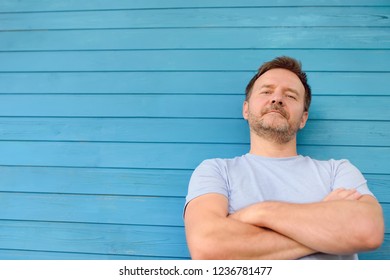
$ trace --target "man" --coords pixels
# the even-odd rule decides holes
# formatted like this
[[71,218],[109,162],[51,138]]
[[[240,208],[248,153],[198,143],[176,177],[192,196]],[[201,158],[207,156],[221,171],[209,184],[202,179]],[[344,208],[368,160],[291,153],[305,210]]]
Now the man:
[[191,177],[184,215],[187,241],[192,259],[357,259],[357,252],[373,250],[379,247],[383,241],[384,225],[381,207],[367,187],[366,181],[358,169],[346,160],[319,161],[297,154],[296,133],[306,125],[311,98],[311,89],[299,62],[289,57],[279,57],[262,65],[249,83],[246,90],[246,99],[243,105],[243,117],[248,121],[250,129],[250,151],[245,155],[231,159],[216,159],[206,160],[198,166]]

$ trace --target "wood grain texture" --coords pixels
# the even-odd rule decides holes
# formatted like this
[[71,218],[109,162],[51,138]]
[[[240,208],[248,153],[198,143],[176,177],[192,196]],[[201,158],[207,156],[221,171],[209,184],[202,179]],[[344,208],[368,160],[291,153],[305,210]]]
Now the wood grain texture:
[[[0,165],[56,166],[61,167],[89,167],[122,168],[185,169],[193,169],[203,160],[209,158],[228,158],[242,155],[249,151],[249,145],[237,144],[193,144],[171,143],[90,143],[34,142],[12,142],[4,141],[0,147],[0,152],[3,156],[0,160]],[[385,174],[389,173],[390,167],[387,163],[389,159],[389,147],[321,146],[303,146],[298,146],[298,152],[303,155],[325,160],[330,158],[341,159],[348,158],[364,172],[368,173]]]
[[[157,94],[166,96],[158,96],[154,98],[168,98],[167,102],[176,95],[186,95],[190,94],[203,95],[213,95],[209,97],[212,101],[216,95],[242,95],[241,100],[234,102],[241,103],[247,83],[255,73],[249,72],[238,72],[180,71],[114,72],[79,72],[24,72],[20,73],[6,72],[0,73],[0,92],[5,103],[7,98],[18,98],[13,96],[3,96],[7,94],[40,94],[51,95],[44,98],[62,98],[53,96],[57,94],[69,94],[78,95],[73,98],[86,98],[79,95],[84,94],[109,94],[110,102],[115,104],[118,99],[113,98],[117,94],[130,94],[134,95],[141,94]],[[390,86],[387,73],[343,72],[339,73],[331,72],[314,72],[308,74],[308,78],[313,88],[313,95],[350,96],[364,96],[364,98],[373,98],[369,96],[390,96],[385,87]],[[195,97],[182,96],[188,100]],[[98,100],[105,97],[96,97]],[[194,98],[205,98],[198,96]],[[314,98],[313,103],[318,99]],[[26,84],[31,85],[26,88]],[[141,98],[149,98],[144,96]]]
[[51,221],[91,223],[144,225],[173,226],[183,226],[182,216],[184,204],[184,198],[169,197],[137,196],[90,195],[60,194],[20,193],[4,193],[0,193],[0,200],[5,209],[1,214],[1,219],[14,220]]
[[184,236],[182,227],[161,227],[155,226],[145,227],[126,225],[115,225],[93,224],[48,222],[8,221],[0,221],[2,230],[0,242],[0,247],[4,250],[10,249],[17,250],[40,251],[80,254],[97,254],[105,256],[116,255],[123,258],[127,256],[152,257],[156,258],[165,257],[169,257],[188,258],[189,255]]
[[[249,144],[249,131],[247,122],[243,119],[223,118],[219,119],[207,118],[75,118],[21,117],[15,118],[3,116],[0,120],[0,141],[56,141],[73,142],[77,141],[92,142],[142,142],[165,143],[214,143]],[[310,119],[303,130],[298,133],[298,143],[302,145],[343,145],[366,146],[387,146],[390,135],[390,123],[386,121],[352,121]]]
[[126,10],[74,11],[45,13],[42,18],[42,13],[16,13],[11,17],[6,14],[0,14],[0,20],[4,29],[9,31],[18,30],[53,30],[86,29],[159,28],[188,28],[261,27],[272,27],[276,26],[285,27],[351,27],[388,27],[390,23],[389,17],[390,13],[390,7],[351,7],[347,8],[333,7],[323,7],[319,9],[315,7],[293,7],[256,7],[231,9],[231,8],[200,8],[188,9]]
[[[242,119],[242,106],[244,99],[244,95],[219,95],[153,94],[134,94],[130,95],[118,94],[83,94],[0,94],[0,116],[9,117],[16,117],[20,116],[29,117],[101,117],[172,118],[237,118]],[[386,121],[390,120],[390,112],[387,108],[390,98],[386,96],[318,96],[313,99],[310,112],[310,119],[341,120],[365,120]],[[368,106],[376,110],[365,110]],[[71,84],[75,89],[77,85]]]
[[146,260],[187,260],[191,258],[188,256],[183,258],[175,256],[176,257],[155,256],[133,255],[107,254],[82,253],[72,252],[59,252],[39,250],[30,250],[8,249],[0,249],[1,260],[82,260]]
[[[262,62],[270,60],[282,54],[299,59],[310,76],[315,72],[313,78],[322,74],[321,72],[364,72],[361,76],[369,72],[388,72],[390,67],[383,58],[390,55],[390,50],[331,50],[327,49],[315,50],[278,50],[268,49],[258,50],[241,49],[221,50],[209,50],[205,49],[193,50],[102,50],[90,51],[86,50],[38,51],[0,52],[0,72],[73,72],[148,71],[160,72],[169,71],[201,71],[224,72],[228,71],[239,72],[243,71],[252,73]],[[371,79],[376,75],[368,75]],[[312,82],[316,82],[317,78]]]
[[[1,12],[23,12],[46,11],[63,11],[86,10],[104,10],[108,9],[112,10],[121,9],[172,9],[195,8],[214,7],[212,8],[228,7],[232,8],[239,7],[276,7],[291,6],[291,1],[287,0],[277,0],[270,2],[266,0],[242,0],[238,1],[232,0],[202,0],[192,1],[166,0],[162,2],[158,0],[96,0],[92,2],[82,2],[75,0],[69,0],[65,3],[46,0],[35,1],[33,6],[29,0],[20,0],[16,2],[12,0],[2,0],[0,7]],[[387,6],[390,4],[385,0],[319,0],[314,3],[310,0],[300,0],[294,2],[294,6],[302,7],[309,6],[331,6],[341,7],[358,6],[369,6],[376,7]]]
[[293,2],[287,0],[265,1],[252,0],[146,1],[141,0],[53,1],[3,0],[0,4],[0,164],[0,259],[189,259],[185,241],[182,214],[189,179],[194,168],[205,158],[240,156],[249,150],[248,127],[241,114],[245,86],[261,63],[280,55],[289,55],[301,60],[313,90],[313,101],[307,126],[298,136],[299,153],[320,159],[347,158],[363,172],[371,189],[382,205],[387,225],[385,242],[379,250],[360,254],[360,259],[389,259],[390,191],[390,116],[388,108],[390,104],[390,36],[390,4],[385,0],[301,0]]
[[[41,166],[0,166],[0,183],[2,187],[2,191],[9,192],[64,194],[105,195],[118,196],[143,196],[184,198],[187,192],[187,188],[192,170],[129,169],[97,168],[82,168],[72,167],[68,168]],[[380,182],[381,177],[378,177]]]
[[132,29],[118,30],[114,29],[100,30],[82,30],[36,31],[32,32],[28,31],[9,32],[4,29],[0,34],[0,51],[65,50],[117,50],[130,49],[134,50],[143,49],[153,50],[170,49],[263,49],[267,48],[278,49],[283,53],[283,49],[385,49],[390,49],[390,35],[387,28],[362,27],[358,28],[350,27],[341,28],[333,27],[313,28],[297,27],[292,29],[288,28],[254,28],[235,28],[161,29]]

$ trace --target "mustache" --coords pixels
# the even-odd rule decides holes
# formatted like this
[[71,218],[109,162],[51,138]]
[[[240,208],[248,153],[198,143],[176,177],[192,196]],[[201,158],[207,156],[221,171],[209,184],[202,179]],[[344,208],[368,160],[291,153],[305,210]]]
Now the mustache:
[[276,111],[280,113],[281,115],[287,119],[289,118],[289,114],[288,113],[280,104],[276,103],[272,104],[271,105],[271,106],[265,108],[261,111],[261,115],[264,115],[272,111]]

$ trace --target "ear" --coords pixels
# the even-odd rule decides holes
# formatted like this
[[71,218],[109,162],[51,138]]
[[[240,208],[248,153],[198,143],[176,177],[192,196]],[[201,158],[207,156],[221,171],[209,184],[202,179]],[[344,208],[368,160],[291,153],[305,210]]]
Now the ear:
[[299,128],[302,129],[304,128],[308,119],[308,117],[309,113],[306,111],[305,111],[302,116],[301,121]]
[[242,114],[244,119],[247,120],[248,120],[248,115],[249,105],[248,101],[244,101],[243,106]]

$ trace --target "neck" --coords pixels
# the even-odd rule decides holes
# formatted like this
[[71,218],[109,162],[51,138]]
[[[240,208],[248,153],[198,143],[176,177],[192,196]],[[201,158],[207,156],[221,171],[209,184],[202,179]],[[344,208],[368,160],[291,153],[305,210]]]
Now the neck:
[[264,138],[260,137],[255,134],[251,133],[250,138],[251,142],[250,151],[251,154],[267,157],[279,158],[286,157],[290,157],[297,156],[296,137],[295,137],[290,141],[286,143],[280,144]]

